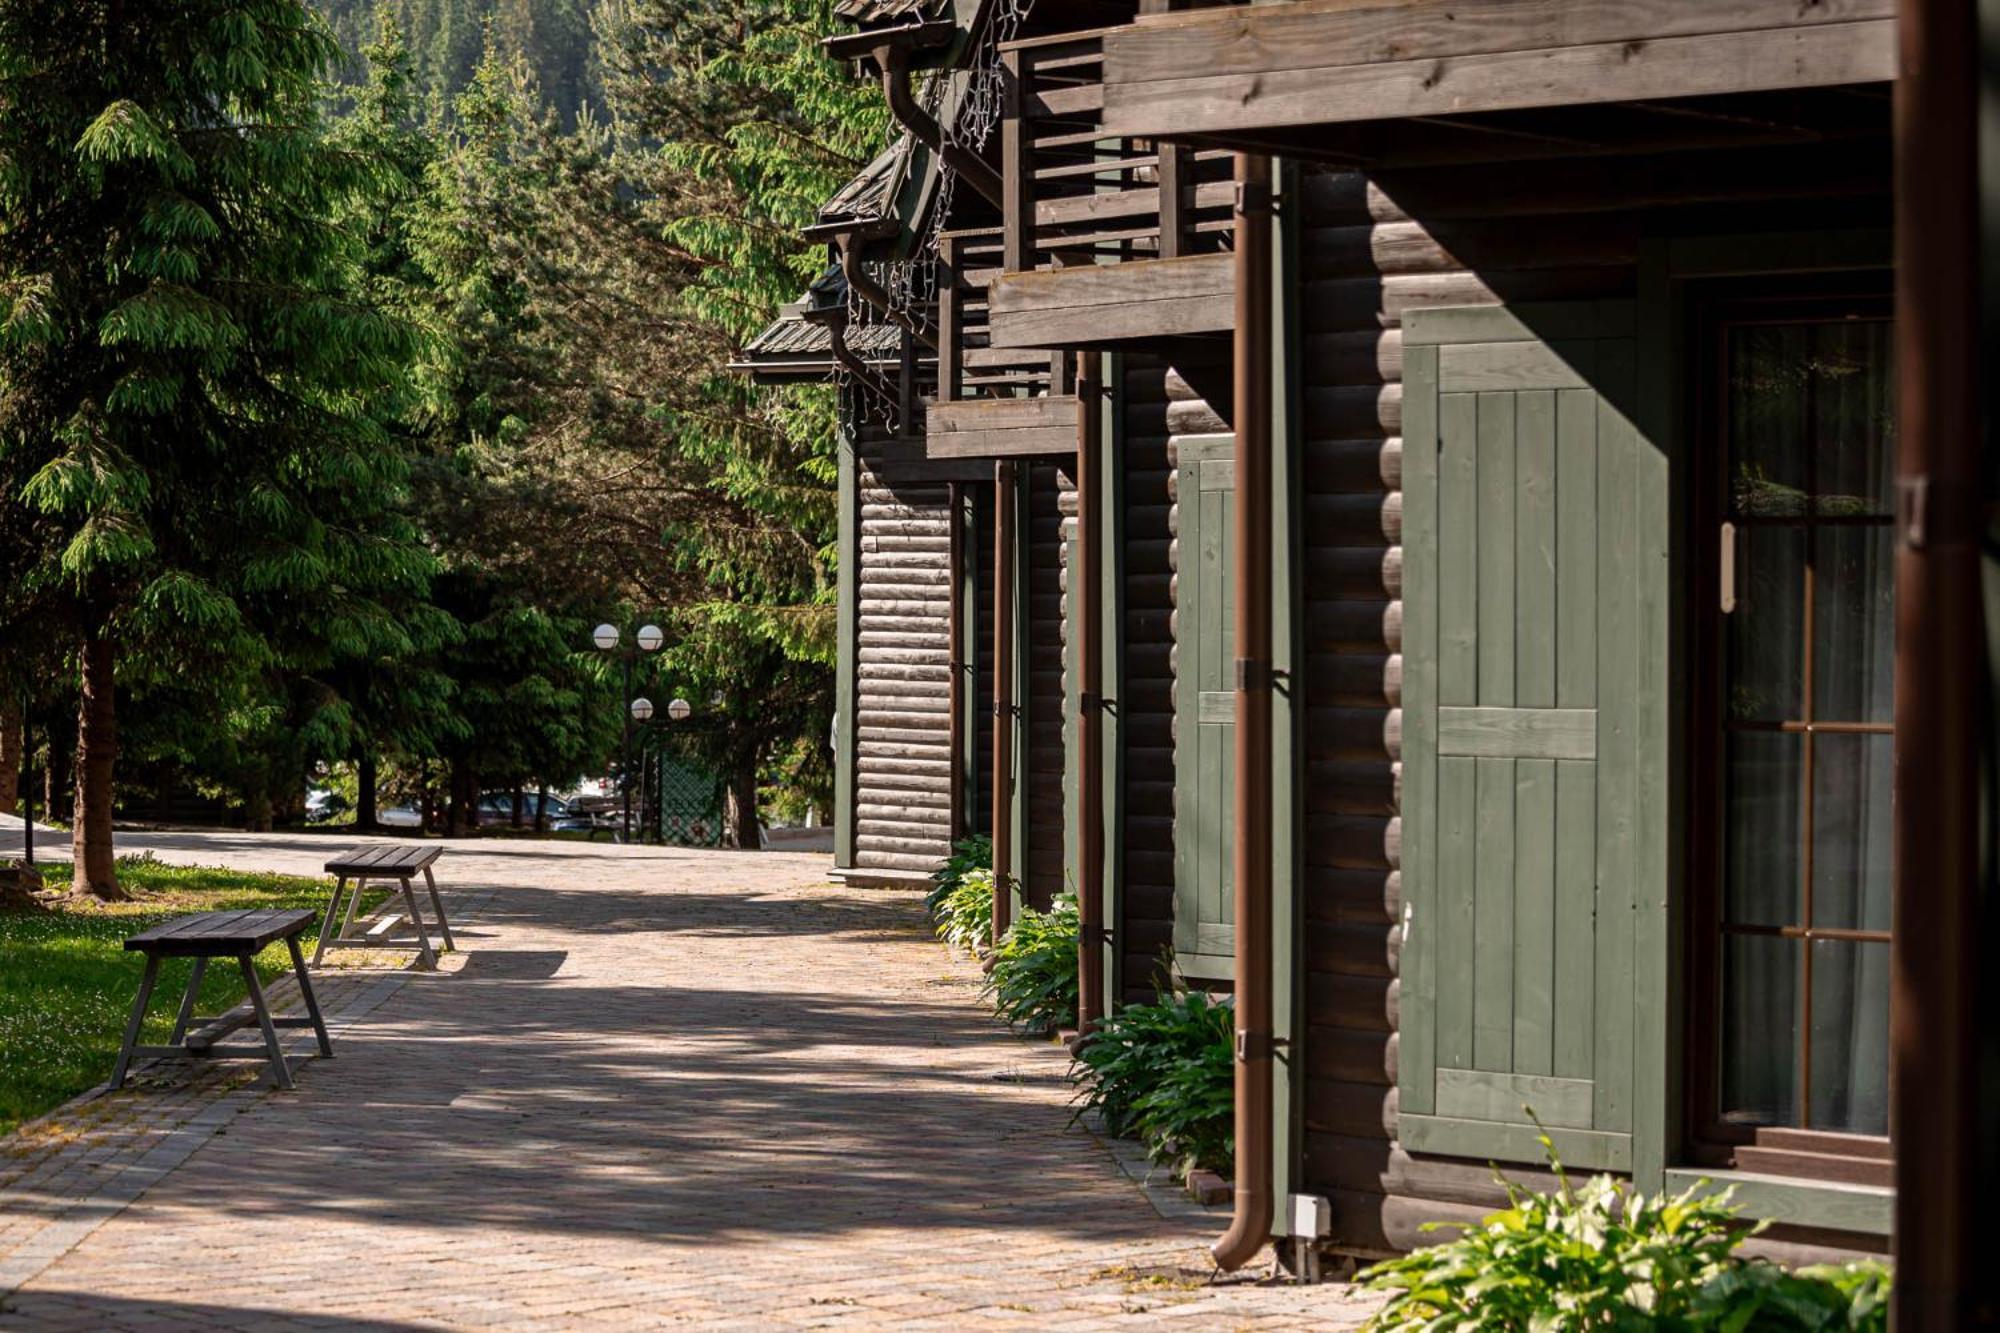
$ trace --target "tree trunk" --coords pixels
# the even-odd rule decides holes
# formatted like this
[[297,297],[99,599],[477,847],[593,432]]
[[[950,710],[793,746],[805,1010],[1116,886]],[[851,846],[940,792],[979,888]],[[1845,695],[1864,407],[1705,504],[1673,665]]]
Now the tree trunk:
[[355,822],[357,829],[371,831],[376,830],[378,823],[378,804],[377,800],[378,762],[376,757],[371,751],[359,757],[357,761],[357,797]]
[[548,829],[548,812],[549,790],[548,783],[544,780],[537,783],[537,798],[534,828],[537,833],[546,833]]
[[731,846],[745,850],[761,850],[761,840],[757,809],[757,767],[754,759],[741,762],[730,777],[725,794],[725,830]]
[[129,897],[120,889],[116,878],[112,824],[114,764],[117,749],[114,675],[115,655],[113,642],[100,634],[86,638],[81,646],[81,681],[76,764],[77,772],[72,837],[75,872],[71,893],[113,902]]
[[20,781],[24,764],[24,726],[23,711],[19,701],[10,696],[0,696],[0,813],[11,814],[15,812],[20,796]]
[[511,789],[511,804],[510,817],[511,827],[517,831],[525,827],[524,791],[520,782],[516,780]]

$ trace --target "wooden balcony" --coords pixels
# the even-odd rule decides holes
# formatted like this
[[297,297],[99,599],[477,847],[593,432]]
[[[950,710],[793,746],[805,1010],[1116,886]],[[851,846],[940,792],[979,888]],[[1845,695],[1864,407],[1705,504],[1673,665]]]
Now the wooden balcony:
[[1110,29],[1009,43],[1001,54],[1009,79],[1009,106],[1003,127],[1002,166],[1005,214],[999,269],[991,283],[987,315],[990,347],[1005,349],[1157,344],[1162,339],[1227,331],[1233,315],[1228,242],[1234,194],[1226,151],[1190,149],[1107,132],[1104,127],[1103,38]]
[[998,274],[1004,233],[997,229],[948,232],[940,238],[938,257],[938,394],[926,413],[926,452],[932,458],[991,458],[1073,453],[1077,444],[1078,400],[1074,394],[1068,353],[994,347],[990,334],[987,288]]

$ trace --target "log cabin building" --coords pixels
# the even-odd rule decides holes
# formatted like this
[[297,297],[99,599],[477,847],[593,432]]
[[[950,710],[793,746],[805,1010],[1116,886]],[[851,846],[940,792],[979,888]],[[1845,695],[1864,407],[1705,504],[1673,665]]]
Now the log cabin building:
[[[847,0],[831,53],[876,77],[940,180],[909,259],[934,266],[921,356],[904,347],[899,434],[857,426],[841,492],[859,557],[858,598],[843,601],[843,868],[926,870],[953,834],[991,827],[997,868],[1025,902],[1080,893],[1084,1021],[1177,980],[1236,992],[1239,1020],[1237,1213],[1216,1257],[1235,1267],[1275,1235],[1294,1252],[1378,1256],[1426,1243],[1422,1223],[1475,1220],[1502,1199],[1488,1166],[1546,1185],[1537,1122],[1570,1167],[1627,1174],[1643,1190],[1730,1183],[1769,1252],[1800,1261],[1897,1249],[1911,1326],[1971,1322],[1970,1193],[2000,1153],[1976,1081],[1981,862],[1976,813],[1986,669],[1975,545],[1990,490],[1979,409],[1976,239],[1971,8],[1918,0],[1287,0],[1250,4]],[[923,524],[948,608],[870,570]],[[948,773],[947,801],[872,800],[874,772],[916,773]],[[919,834],[882,810],[943,809]]]

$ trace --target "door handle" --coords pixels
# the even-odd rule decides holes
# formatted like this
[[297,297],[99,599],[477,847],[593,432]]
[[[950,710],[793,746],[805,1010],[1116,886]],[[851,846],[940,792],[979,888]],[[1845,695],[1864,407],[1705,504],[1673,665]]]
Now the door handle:
[[1737,528],[1733,523],[1725,522],[1720,525],[1719,596],[1720,611],[1726,615],[1734,612],[1737,605],[1736,578],[1737,548]]

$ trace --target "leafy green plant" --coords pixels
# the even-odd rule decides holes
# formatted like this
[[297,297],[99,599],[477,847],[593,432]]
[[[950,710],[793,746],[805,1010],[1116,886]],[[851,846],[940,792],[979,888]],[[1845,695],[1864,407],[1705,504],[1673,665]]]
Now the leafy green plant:
[[1567,1329],[1725,1330],[1729,1333],[1804,1330],[1887,1330],[1888,1270],[1877,1263],[1789,1272],[1769,1262],[1739,1257],[1737,1247],[1762,1227],[1740,1228],[1728,1191],[1714,1194],[1703,1181],[1675,1195],[1645,1196],[1604,1174],[1574,1188],[1546,1133],[1539,1138],[1557,1178],[1557,1190],[1542,1194],[1509,1181],[1494,1168],[1510,1202],[1477,1227],[1463,1226],[1458,1239],[1371,1267],[1359,1280],[1390,1297],[1368,1327],[1524,1331]]
[[959,879],[951,892],[938,906],[935,913],[935,931],[950,947],[974,954],[983,953],[990,939],[994,893],[994,880],[991,870],[974,869],[968,871]]
[[968,873],[975,870],[991,870],[991,841],[986,835],[975,835],[956,842],[947,858],[931,876],[933,886],[925,900],[926,910],[935,918],[939,916],[946,901]]
[[1173,1161],[1182,1172],[1194,1166],[1226,1171],[1233,1162],[1233,1066],[1234,1008],[1199,991],[1174,991],[1156,1004],[1127,1006],[1099,1026],[1078,1053],[1074,1073],[1081,1083],[1078,1114],[1096,1110],[1110,1134],[1141,1139],[1155,1162]]
[[1049,1029],[1075,1024],[1078,1000],[1077,951],[1079,919],[1076,897],[1066,894],[1056,897],[1047,913],[1026,907],[994,948],[994,963],[985,985],[999,1016],[1013,1026]]

